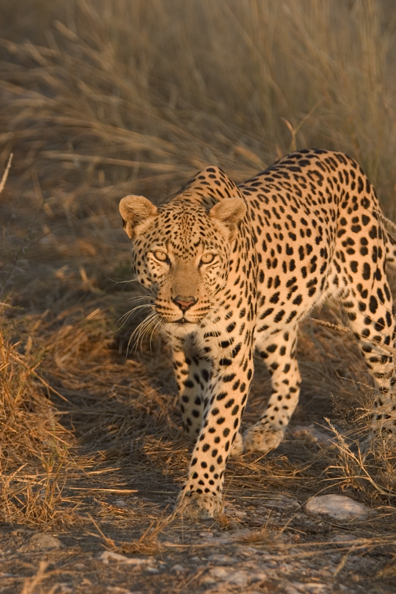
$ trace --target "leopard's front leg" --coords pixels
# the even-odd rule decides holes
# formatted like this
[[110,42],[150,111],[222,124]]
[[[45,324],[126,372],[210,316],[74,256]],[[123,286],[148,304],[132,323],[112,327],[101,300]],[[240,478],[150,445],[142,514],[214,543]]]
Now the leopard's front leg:
[[185,349],[174,349],[172,353],[174,370],[179,394],[179,399],[182,415],[184,429],[189,436],[196,439],[201,429],[203,413],[207,396],[207,390],[212,370],[212,363],[195,352],[190,350],[185,347]]
[[210,518],[222,511],[222,491],[226,461],[231,452],[234,443],[237,439],[241,418],[246,402],[253,373],[253,364],[252,353],[245,351],[244,355],[234,359],[229,359],[225,357],[214,363],[212,375],[208,386],[207,397],[207,405],[204,412],[202,426],[193,452],[189,470],[188,478],[179,496],[176,511],[190,518]]

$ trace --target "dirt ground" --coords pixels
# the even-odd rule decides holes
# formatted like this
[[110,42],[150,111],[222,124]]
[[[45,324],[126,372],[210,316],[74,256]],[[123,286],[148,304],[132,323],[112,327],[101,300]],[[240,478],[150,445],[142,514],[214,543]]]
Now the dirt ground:
[[[176,521],[162,527],[157,537],[147,540],[140,550],[136,544],[150,520],[159,529],[164,513],[164,499],[175,492],[171,485],[163,482],[151,485],[165,495],[160,496],[150,493],[119,497],[114,496],[86,497],[84,507],[91,520],[77,527],[56,532],[55,550],[47,551],[41,549],[54,544],[32,539],[38,533],[24,527],[3,526],[0,539],[2,564],[1,591],[5,593],[22,592],[77,592],[86,593],[188,592],[311,593],[386,593],[395,591],[394,548],[387,545],[394,536],[389,526],[389,512],[374,521],[348,525],[314,519],[305,512],[299,501],[280,495],[271,499],[250,490],[241,498],[235,496],[232,515],[223,524],[208,522],[193,526]],[[373,539],[373,534],[381,534],[381,538]]]
[[[186,592],[313,593],[382,593],[395,592],[395,553],[394,532],[395,510],[390,506],[378,505],[375,516],[366,521],[339,522],[313,516],[303,508],[309,494],[300,485],[281,489],[257,489],[256,471],[265,473],[265,462],[255,463],[255,472],[251,472],[248,462],[229,465],[228,473],[231,477],[226,488],[228,506],[221,521],[208,521],[193,525],[168,517],[177,491],[176,485],[166,474],[165,464],[161,475],[148,465],[138,480],[131,473],[119,489],[94,485],[89,481],[81,481],[85,496],[79,496],[73,524],[56,527],[36,529],[15,523],[2,524],[0,536],[1,558],[1,591],[7,594],[16,592],[101,593]],[[293,455],[295,445],[288,443],[282,446],[281,460]],[[66,487],[62,493],[63,499],[76,501],[75,491]],[[278,469],[282,469],[282,461],[278,461]],[[46,535],[56,536],[48,541]],[[112,477],[115,484],[119,477]]]

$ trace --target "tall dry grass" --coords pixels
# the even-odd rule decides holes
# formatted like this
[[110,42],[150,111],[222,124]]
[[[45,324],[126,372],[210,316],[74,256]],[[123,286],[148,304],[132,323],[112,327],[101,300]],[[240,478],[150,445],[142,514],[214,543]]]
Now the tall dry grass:
[[[396,14],[392,2],[373,0],[346,2],[302,0],[188,0],[96,0],[36,2],[36,16],[30,12],[30,27],[22,20],[24,43],[7,41],[7,30],[15,32],[24,2],[13,9],[3,0],[3,12],[11,25],[3,30],[3,61],[1,65],[1,89],[9,104],[2,110],[1,122],[8,130],[2,137],[2,156],[14,150],[19,171],[36,166],[49,184],[59,180],[59,176],[77,183],[106,186],[117,184],[122,194],[122,183],[156,181],[158,188],[183,180],[208,163],[218,163],[238,179],[259,169],[290,149],[317,146],[344,150],[359,160],[379,189],[386,214],[394,216],[395,93],[395,36]],[[40,37],[40,43],[32,44],[28,39]]]

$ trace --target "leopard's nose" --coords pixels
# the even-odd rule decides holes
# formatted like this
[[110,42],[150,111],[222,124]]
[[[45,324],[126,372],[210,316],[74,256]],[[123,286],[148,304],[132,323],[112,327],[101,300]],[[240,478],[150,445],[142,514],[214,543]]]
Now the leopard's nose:
[[197,299],[191,296],[185,297],[187,296],[179,296],[179,295],[172,299],[172,301],[184,312],[192,306],[197,302]]

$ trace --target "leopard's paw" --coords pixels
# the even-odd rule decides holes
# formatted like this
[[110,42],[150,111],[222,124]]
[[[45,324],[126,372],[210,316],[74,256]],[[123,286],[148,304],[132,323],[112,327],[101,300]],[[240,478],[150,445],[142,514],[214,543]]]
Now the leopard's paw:
[[282,428],[272,428],[268,425],[263,425],[259,423],[246,431],[243,438],[245,451],[250,452],[257,452],[266,453],[271,450],[276,449],[284,438],[285,430]]
[[239,431],[235,437],[235,439],[230,449],[230,457],[237,457],[241,455],[243,453],[244,449],[244,444],[242,435]]
[[210,519],[221,513],[223,508],[222,500],[220,496],[215,496],[212,494],[198,493],[195,491],[182,491],[179,495],[175,510],[175,514],[192,520],[199,520]]

